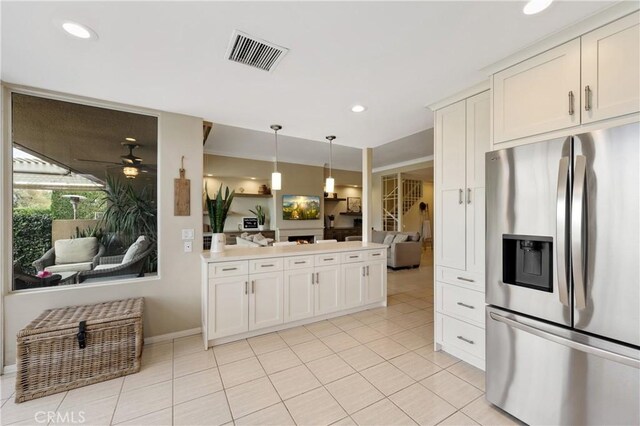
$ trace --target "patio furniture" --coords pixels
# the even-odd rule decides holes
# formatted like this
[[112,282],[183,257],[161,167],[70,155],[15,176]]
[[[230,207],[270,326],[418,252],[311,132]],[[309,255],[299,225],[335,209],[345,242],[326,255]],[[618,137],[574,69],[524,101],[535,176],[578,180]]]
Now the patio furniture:
[[63,239],[55,241],[54,246],[49,250],[39,259],[33,262],[33,265],[37,271],[46,271],[54,273],[73,271],[85,271],[93,269],[98,263],[98,259],[104,254],[105,250],[104,246],[100,244],[95,236],[85,238]]
[[[148,257],[152,253],[156,247],[156,243],[149,243],[144,240],[139,240],[130,246],[126,253],[122,255],[112,256],[104,256],[99,259],[99,264],[92,270],[79,272],[77,282],[81,283],[88,279],[108,277],[118,277],[127,275],[139,277],[144,276],[144,267]],[[137,244],[143,241],[146,242],[143,244]]]
[[59,284],[59,285],[74,284],[77,282],[77,277],[79,273],[79,271],[68,271],[66,272],[60,272],[59,274],[61,277]]
[[16,262],[14,262],[13,277],[14,281],[13,290],[19,290],[54,286],[58,285],[62,279],[61,275],[57,274],[53,274],[44,278],[39,277],[24,272],[21,266]]

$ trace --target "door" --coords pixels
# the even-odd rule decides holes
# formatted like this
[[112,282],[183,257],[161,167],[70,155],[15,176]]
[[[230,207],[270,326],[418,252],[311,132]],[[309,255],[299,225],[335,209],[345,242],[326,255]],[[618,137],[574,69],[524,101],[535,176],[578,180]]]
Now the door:
[[248,331],[248,283],[247,276],[239,276],[241,277],[218,278],[209,280],[209,305],[208,338],[213,339],[241,333]]
[[315,281],[313,268],[307,268],[296,270],[288,270],[284,272],[284,322],[294,321],[311,317],[314,315],[314,288],[312,280]]
[[435,184],[436,192],[436,219],[436,259],[438,265],[465,270],[465,185],[466,129],[465,125],[466,105],[464,100],[436,111],[436,133],[435,138],[438,164],[435,169],[437,175]]
[[249,276],[250,281],[249,302],[249,330],[253,330],[283,323],[284,305],[284,297],[283,272],[274,272],[272,273],[253,274]]
[[493,117],[494,135],[494,143],[502,142],[570,127],[580,124],[580,39],[577,38],[495,74],[493,80],[494,113]]
[[365,276],[366,271],[363,262],[355,262],[357,263],[345,264],[342,265],[342,282],[344,298],[344,309],[360,306],[364,301],[364,285],[366,277]]
[[486,189],[487,225],[486,300],[489,304],[548,320],[560,324],[571,326],[571,309],[568,294],[567,261],[559,263],[557,259],[566,259],[568,241],[566,235],[561,229],[566,220],[571,138],[548,141],[487,153],[486,170],[487,185]]
[[490,92],[487,91],[466,99],[466,238],[466,270],[480,276],[484,276],[485,255],[484,257],[485,243],[485,155],[489,150],[490,144]]
[[386,287],[386,265],[384,261],[375,261],[366,263],[365,300],[365,304],[373,303],[385,300],[386,295],[385,291]]
[[340,291],[341,287],[340,282],[340,269],[339,265],[332,266],[316,267],[315,272],[314,299],[315,297],[315,315],[319,315],[334,312],[342,308],[342,303]]
[[575,138],[575,178],[573,187],[571,236],[572,258],[575,294],[574,328],[640,347],[640,284],[640,245],[637,240],[640,233],[640,201],[638,189],[640,185],[640,124],[635,123],[623,126],[580,135]]
[[582,36],[582,106],[582,122],[586,123],[636,112],[640,110],[640,12],[636,12],[630,15]]

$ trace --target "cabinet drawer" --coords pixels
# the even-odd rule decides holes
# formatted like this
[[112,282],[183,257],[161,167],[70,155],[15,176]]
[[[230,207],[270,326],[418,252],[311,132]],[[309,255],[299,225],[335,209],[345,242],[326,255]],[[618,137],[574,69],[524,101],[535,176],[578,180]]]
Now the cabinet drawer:
[[485,359],[485,332],[484,328],[478,327],[445,315],[441,315],[442,340],[445,345],[450,345],[481,359]]
[[209,264],[208,270],[209,278],[229,277],[233,276],[246,275],[248,274],[248,261],[239,261],[237,262],[229,262],[213,263]]
[[468,289],[438,282],[437,286],[438,289],[437,306],[438,311],[463,319],[472,321],[480,324],[484,324],[484,303],[485,295],[483,293]]
[[283,263],[284,263],[282,258],[271,258],[267,259],[249,260],[249,267],[250,273],[259,273],[264,272],[279,271],[283,270]]
[[331,253],[333,254],[328,254],[316,255],[315,258],[315,265],[317,266],[330,265],[338,264],[339,262],[339,254],[337,253]]
[[370,250],[366,252],[366,256],[367,260],[376,260],[385,259],[386,257],[386,250],[382,249],[378,250]]
[[296,256],[290,257],[285,259],[285,269],[289,270],[294,269],[299,269],[306,268],[314,266],[314,261],[313,256]]
[[344,263],[350,263],[359,262],[364,260],[364,253],[361,251],[356,251],[352,252],[346,252],[341,254],[341,262]]
[[463,286],[478,291],[484,291],[485,287],[485,281],[483,273],[471,272],[438,266],[436,274],[436,280],[442,282]]

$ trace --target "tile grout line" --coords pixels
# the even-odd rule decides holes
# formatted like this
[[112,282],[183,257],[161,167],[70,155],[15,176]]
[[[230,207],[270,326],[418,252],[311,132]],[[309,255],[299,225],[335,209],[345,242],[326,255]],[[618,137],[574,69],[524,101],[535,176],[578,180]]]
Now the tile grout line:
[[115,416],[119,403],[122,392],[126,378],[126,376],[125,376],[122,381],[119,392],[118,393],[115,406],[113,410],[109,424],[112,425],[114,421]]

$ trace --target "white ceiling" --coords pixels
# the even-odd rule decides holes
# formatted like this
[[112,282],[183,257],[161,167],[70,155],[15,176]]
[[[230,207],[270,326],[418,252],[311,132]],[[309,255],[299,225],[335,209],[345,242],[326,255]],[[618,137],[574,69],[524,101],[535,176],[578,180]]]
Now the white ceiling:
[[[547,11],[531,17],[521,13],[523,2],[471,2],[26,2],[2,2],[2,80],[9,82],[202,117],[217,123],[264,131],[274,121],[284,126],[283,135],[322,141],[327,133],[337,134],[343,144],[355,147],[377,146],[432,127],[432,116],[424,106],[487,78],[479,70],[551,33],[580,20],[613,2],[555,2]],[[272,74],[225,60],[225,52],[234,28],[291,49]],[[53,24],[58,19],[70,19],[91,27],[99,36],[98,42],[72,39]],[[355,103],[365,104],[369,109],[363,114],[353,114],[349,107]]]

